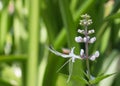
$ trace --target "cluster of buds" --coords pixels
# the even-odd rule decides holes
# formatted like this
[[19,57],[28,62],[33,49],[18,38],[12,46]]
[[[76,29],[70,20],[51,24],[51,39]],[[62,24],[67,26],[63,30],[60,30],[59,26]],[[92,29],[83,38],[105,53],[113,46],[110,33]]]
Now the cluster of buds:
[[[82,20],[80,20],[80,25],[84,26],[86,28],[84,30],[78,29],[78,33],[85,35],[83,36],[85,37],[77,36],[79,37],[75,37],[75,41],[78,43],[83,43],[81,42],[85,43],[85,45],[88,45],[88,43],[94,43],[96,41],[96,37],[91,37],[91,39],[89,35],[95,33],[94,29],[90,30],[87,29],[87,25],[88,26],[92,24],[92,20],[91,20],[89,15],[85,14],[85,15],[80,16],[84,19]],[[81,49],[80,53],[80,57],[84,59],[88,58],[93,61],[98,57],[99,57],[99,51],[96,51],[93,55],[89,56],[88,56],[85,54],[83,49]],[[87,46],[87,47],[88,47],[89,46]],[[87,51],[86,50],[86,52],[87,52]]]
[[82,20],[80,20],[80,25],[84,26],[88,26],[92,24],[92,20],[91,20],[89,15],[87,14],[80,16],[84,19]]

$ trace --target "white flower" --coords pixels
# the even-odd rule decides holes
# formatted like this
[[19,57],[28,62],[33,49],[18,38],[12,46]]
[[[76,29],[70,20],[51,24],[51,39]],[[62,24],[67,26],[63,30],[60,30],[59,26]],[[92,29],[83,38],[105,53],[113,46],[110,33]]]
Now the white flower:
[[99,57],[99,51],[96,51],[94,55],[96,56],[94,57]]
[[49,47],[49,50],[53,53],[64,58],[71,58],[73,63],[74,61],[75,63],[75,59],[80,59],[82,58],[78,55],[75,55],[74,52],[75,47],[72,48],[69,54],[64,54],[57,51],[53,48],[51,47]]
[[80,54],[80,56],[83,56],[84,55],[84,51],[85,50],[81,49]]
[[80,36],[76,37],[75,36],[75,41],[79,43],[82,42],[83,42],[83,38]]
[[90,30],[89,29],[88,34],[91,34],[95,32],[94,30]]
[[84,30],[78,29],[78,32],[82,34],[84,34]]
[[89,41],[89,43],[94,43],[96,41],[96,37],[92,37]]
[[84,37],[83,40],[85,42],[89,41],[90,37],[88,36],[86,37]]
[[96,51],[95,54],[93,54],[90,58],[90,60],[94,61],[95,59],[99,57],[99,51]]
[[83,38],[84,42],[87,42],[87,38],[85,37]]
[[92,55],[90,58],[90,60],[94,61],[96,59],[95,55]]

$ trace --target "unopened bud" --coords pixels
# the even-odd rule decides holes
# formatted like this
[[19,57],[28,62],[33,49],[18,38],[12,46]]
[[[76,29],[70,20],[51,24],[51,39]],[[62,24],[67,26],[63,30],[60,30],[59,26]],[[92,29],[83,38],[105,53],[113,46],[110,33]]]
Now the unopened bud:
[[79,43],[82,42],[83,42],[83,40],[81,36],[77,36],[79,37],[75,37],[75,41]]
[[93,54],[90,58],[90,60],[94,61],[95,59],[99,57],[99,51],[96,51],[95,54]]
[[88,34],[91,34],[95,32],[94,30],[90,30],[89,29]]
[[88,42],[90,38],[89,36],[85,37],[83,39],[84,42]]
[[91,19],[88,20],[88,25],[91,25],[93,23]]
[[90,39],[89,42],[90,43],[94,43],[96,41],[96,37],[94,37]]
[[82,34],[84,33],[84,30],[78,29],[78,32]]
[[87,38],[85,37],[83,38],[84,42],[87,42]]
[[96,51],[94,55],[96,56],[94,57],[99,57],[99,51]]
[[84,55],[84,51],[85,50],[81,49],[80,54],[80,56],[83,56]]
[[90,58],[90,60],[94,61],[96,59],[95,55],[92,55]]
[[80,16],[83,18],[88,19],[91,17],[87,14],[85,14]]

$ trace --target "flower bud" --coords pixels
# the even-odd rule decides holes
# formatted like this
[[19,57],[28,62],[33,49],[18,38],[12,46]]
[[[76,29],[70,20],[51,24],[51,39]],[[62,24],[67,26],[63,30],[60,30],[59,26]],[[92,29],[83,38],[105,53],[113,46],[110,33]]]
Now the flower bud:
[[88,20],[88,25],[91,25],[93,23],[91,19]]
[[96,56],[94,57],[99,57],[99,51],[96,51],[94,55]]
[[90,39],[89,42],[90,43],[94,43],[96,41],[96,37],[94,37]]
[[83,56],[84,55],[84,51],[85,50],[81,49],[80,54],[80,56]]
[[96,59],[95,55],[92,55],[90,58],[90,60],[94,61]]
[[91,34],[95,32],[94,30],[90,30],[89,29],[88,34]]
[[88,36],[86,37],[84,37],[83,40],[85,42],[89,41],[90,37]]
[[82,34],[84,34],[84,30],[78,29],[78,32]]
[[87,14],[85,14],[80,16],[83,18],[88,19],[91,17]]
[[83,39],[84,42],[87,42],[87,38],[85,36]]
[[79,43],[82,42],[83,42],[83,40],[81,36],[77,36],[79,37],[75,37],[75,41]]
[[99,51],[96,51],[95,54],[93,54],[90,58],[90,60],[94,61],[95,59],[99,57]]
[[84,19],[80,20],[80,25],[84,26],[88,26],[92,24],[92,19],[89,18],[91,17],[87,14],[80,16]]

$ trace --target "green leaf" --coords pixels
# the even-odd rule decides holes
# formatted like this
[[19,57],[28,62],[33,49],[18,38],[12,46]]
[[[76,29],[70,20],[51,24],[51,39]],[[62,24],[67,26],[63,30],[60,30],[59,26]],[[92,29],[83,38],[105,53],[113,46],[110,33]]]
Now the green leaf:
[[[84,77],[78,76],[73,76],[72,74],[70,81],[76,81],[81,84],[89,84],[89,83]],[[66,78],[68,78],[68,75],[60,73],[59,75],[64,76]],[[67,82],[67,81],[66,80],[66,82]]]
[[116,13],[109,16],[104,19],[106,20],[110,20],[120,18],[120,12],[118,13]]
[[73,76],[70,78],[76,81],[78,81],[83,84],[89,84],[89,83],[85,78],[76,76]]
[[94,79],[89,81],[90,84],[94,84],[98,83],[104,79],[109,77],[117,73],[113,73],[111,74],[104,75],[98,76],[98,77]]

